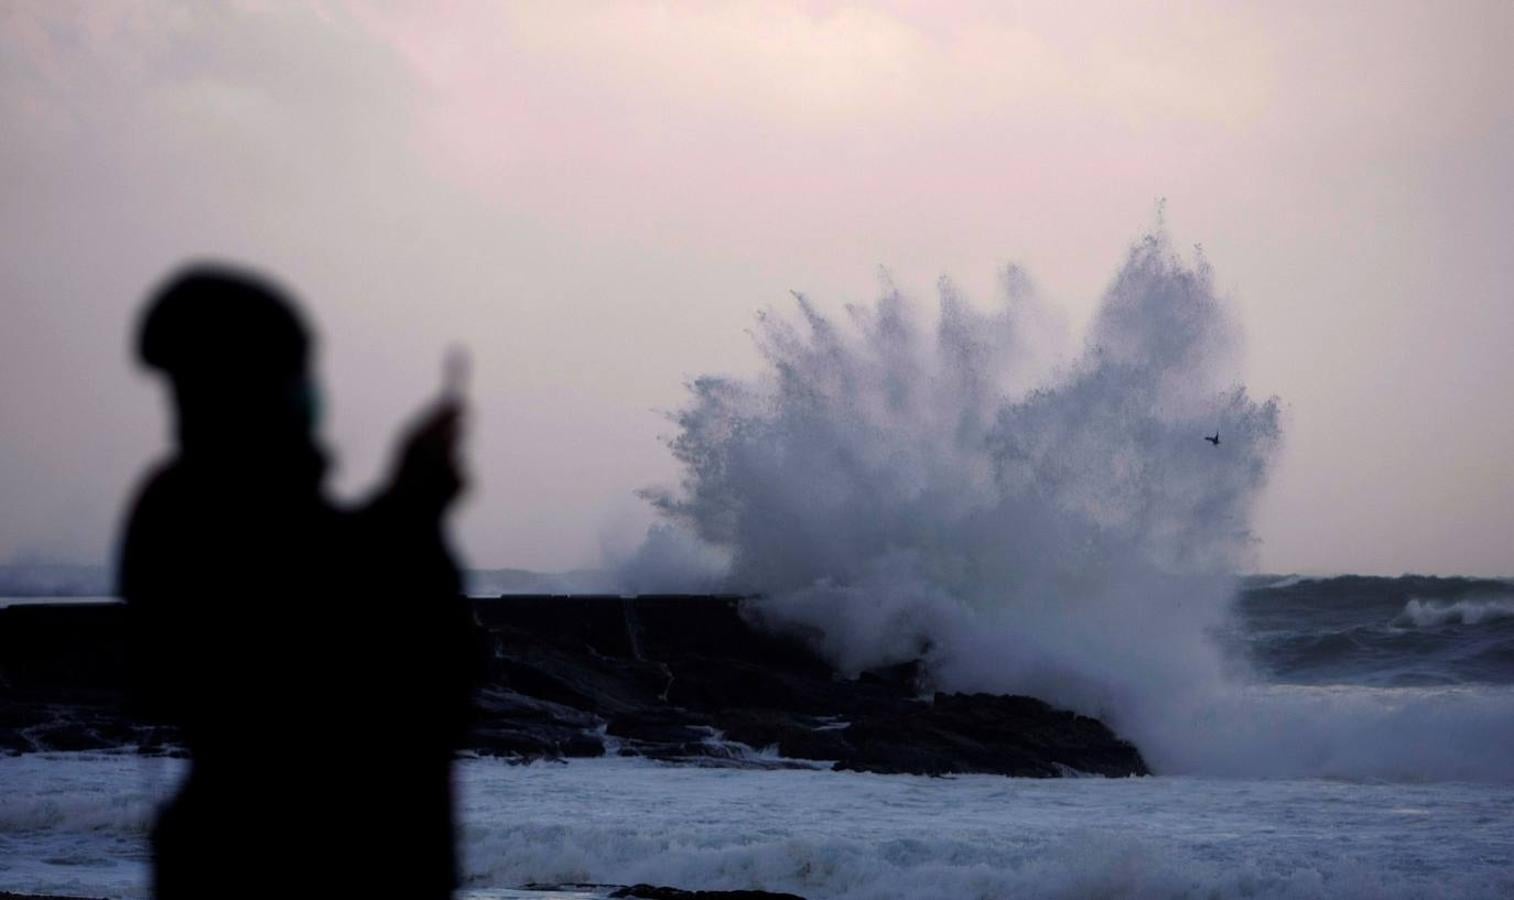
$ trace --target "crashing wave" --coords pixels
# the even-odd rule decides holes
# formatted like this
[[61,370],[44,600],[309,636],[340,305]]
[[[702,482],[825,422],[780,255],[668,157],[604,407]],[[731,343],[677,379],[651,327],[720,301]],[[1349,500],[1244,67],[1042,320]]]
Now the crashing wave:
[[1476,625],[1514,617],[1514,596],[1482,599],[1462,599],[1448,604],[1414,598],[1408,601],[1394,624],[1421,627],[1433,627],[1447,625]]
[[[843,672],[921,658],[938,688],[1028,694],[1104,718],[1138,744],[1155,770],[1421,777],[1427,766],[1449,777],[1514,778],[1507,760],[1422,751],[1418,735],[1387,743],[1384,733],[1464,715],[1472,741],[1514,739],[1508,705],[1450,702],[1421,712],[1415,702],[1342,701],[1251,691],[1212,637],[1225,626],[1238,584],[1231,573],[1252,568],[1251,513],[1281,441],[1279,401],[1254,399],[1238,379],[1239,336],[1202,254],[1187,262],[1160,229],[1135,242],[1106,292],[1079,353],[1048,347],[1051,321],[1022,270],[1007,269],[998,306],[979,312],[943,278],[933,319],[889,282],[873,305],[850,306],[839,320],[800,294],[794,316],[764,312],[753,331],[765,368],[756,379],[704,376],[692,381],[669,446],[684,471],[680,485],[644,494],[704,554],[670,553],[664,531],[633,562],[645,581],[651,560],[723,560],[723,590],[766,594],[771,621],[812,637]],[[1218,428],[1221,445],[1201,440]]]

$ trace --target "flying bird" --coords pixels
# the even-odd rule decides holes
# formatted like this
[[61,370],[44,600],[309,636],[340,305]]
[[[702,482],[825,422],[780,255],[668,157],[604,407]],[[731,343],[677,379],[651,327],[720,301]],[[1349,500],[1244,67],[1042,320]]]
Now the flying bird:
[[1220,440],[1218,429],[1213,436],[1205,436],[1204,439],[1215,446],[1219,446]]

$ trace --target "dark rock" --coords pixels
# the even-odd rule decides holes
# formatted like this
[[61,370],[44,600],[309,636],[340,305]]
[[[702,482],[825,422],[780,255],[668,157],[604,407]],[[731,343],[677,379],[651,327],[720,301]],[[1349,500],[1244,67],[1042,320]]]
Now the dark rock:
[[[683,763],[756,766],[793,765],[756,752],[772,749],[785,759],[820,761],[853,770],[934,774],[978,772],[1043,778],[1080,773],[1121,776],[1147,772],[1138,752],[1097,720],[1056,709],[1031,698],[979,694],[922,696],[927,677],[919,662],[873,670],[851,680],[839,677],[800,638],[764,628],[761,600],[730,597],[531,596],[476,601],[475,607],[493,642],[488,683],[477,695],[475,724],[462,748],[469,752],[520,760],[602,756],[608,752]],[[0,608],[0,752],[129,747],[148,753],[180,753],[173,730],[135,720],[125,708],[124,618],[120,606],[56,606]],[[352,735],[354,746],[384,738],[380,723],[370,733]]]
[[846,757],[853,751],[844,734],[849,725],[846,721],[834,718],[799,715],[778,710],[756,709],[732,709],[721,714],[720,721],[728,738],[759,750],[775,748],[780,755],[794,759],[836,761]]
[[631,741],[647,743],[685,743],[702,741],[712,736],[712,729],[690,714],[679,715],[681,710],[660,709],[646,713],[623,715],[610,722],[606,734]]
[[494,686],[487,686],[478,692],[476,698],[477,722],[468,735],[465,747],[481,755],[515,757],[594,757],[604,755],[604,743],[597,735],[604,721],[592,713]]
[[937,694],[932,704],[865,717],[847,729],[846,738],[854,752],[838,761],[838,768],[867,771],[936,774],[980,772],[1029,777],[1055,777],[1070,774],[1094,774],[1118,777],[1146,771],[1140,755],[1132,745],[1117,738],[1100,721],[1053,708],[1033,698],[979,694]]
[[118,701],[126,664],[125,628],[126,621],[124,604],[91,604],[23,605],[0,608],[0,690],[10,693],[43,690],[50,696],[86,702],[90,700]]
[[858,677],[858,681],[867,684],[876,684],[894,688],[908,693],[918,693],[923,689],[926,679],[923,663],[918,659],[902,663],[863,671]]

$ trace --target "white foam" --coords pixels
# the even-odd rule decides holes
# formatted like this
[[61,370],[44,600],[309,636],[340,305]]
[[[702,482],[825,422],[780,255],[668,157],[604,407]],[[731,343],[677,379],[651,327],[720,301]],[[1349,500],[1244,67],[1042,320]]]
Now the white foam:
[[466,854],[470,888],[538,881],[646,882],[695,889],[760,888],[822,898],[1173,897],[1325,897],[1496,896],[1514,886],[1506,864],[1514,823],[1501,817],[1514,797],[1509,788],[1413,787],[1319,781],[1235,781],[1189,778],[1036,781],[973,776],[946,779],[825,772],[760,772],[675,769],[621,760],[513,770],[483,761],[469,766],[462,781],[469,814]]
[[[1502,897],[1514,892],[1514,786],[1447,783],[1414,785],[1343,781],[1193,778],[1024,780],[984,776],[933,778],[816,771],[756,771],[670,767],[641,760],[611,759],[525,767],[481,758],[460,763],[458,777],[467,899],[510,897],[524,883],[653,883],[692,889],[762,888],[795,893],[817,900],[878,898],[1267,897],[1295,898]],[[94,754],[0,757],[0,890],[125,898],[146,896],[146,825],[153,806],[178,778],[181,763]]]
[[[667,518],[729,559],[728,589],[765,593],[768,623],[812,636],[835,664],[848,671],[922,657],[939,688],[1026,693],[1102,717],[1136,742],[1159,771],[1354,775],[1366,777],[1514,779],[1514,759],[1489,759],[1482,741],[1506,738],[1514,707],[1502,697],[1440,702],[1363,692],[1344,698],[1258,690],[1216,644],[1238,585],[1230,573],[1251,569],[1251,512],[1280,441],[1278,402],[1253,400],[1239,381],[1237,333],[1203,259],[1184,261],[1159,231],[1135,243],[1104,298],[1082,353],[1044,352],[1033,290],[1017,271],[996,310],[977,312],[943,281],[934,322],[890,285],[878,302],[835,320],[801,296],[796,317],[766,313],[754,331],[768,368],[758,379],[696,378],[670,447],[685,469],[680,489],[647,493]],[[673,542],[662,532],[643,557],[668,564],[657,583],[677,581],[679,554],[649,551]],[[690,575],[692,583],[708,583],[708,566]],[[1202,440],[1218,428],[1218,447]]]
[[1431,627],[1451,624],[1475,625],[1514,617],[1514,597],[1463,599],[1447,604],[1411,597],[1396,622],[1400,624],[1411,624],[1418,627]]
[[1289,575],[1262,586],[1260,590],[1281,590],[1317,580],[1311,577],[1298,575]]

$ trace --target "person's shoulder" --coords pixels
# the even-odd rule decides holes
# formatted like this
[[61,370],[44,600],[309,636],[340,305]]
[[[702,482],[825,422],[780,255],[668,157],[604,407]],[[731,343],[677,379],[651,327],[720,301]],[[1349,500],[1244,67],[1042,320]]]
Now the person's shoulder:
[[134,492],[131,507],[133,511],[132,518],[166,504],[171,503],[185,494],[185,482],[182,464],[175,459],[168,459],[157,463],[150,467],[138,484]]
[[135,489],[130,502],[120,537],[116,591],[129,600],[137,593],[155,567],[154,561],[159,556],[157,549],[164,542],[166,525],[175,519],[174,511],[181,507],[184,490],[180,468],[173,459],[154,464],[143,477]]
[[178,461],[170,458],[151,467],[136,487],[123,525],[124,550],[129,552],[140,539],[159,534],[173,523],[181,524],[196,518],[193,507],[199,502],[196,497],[197,492]]

